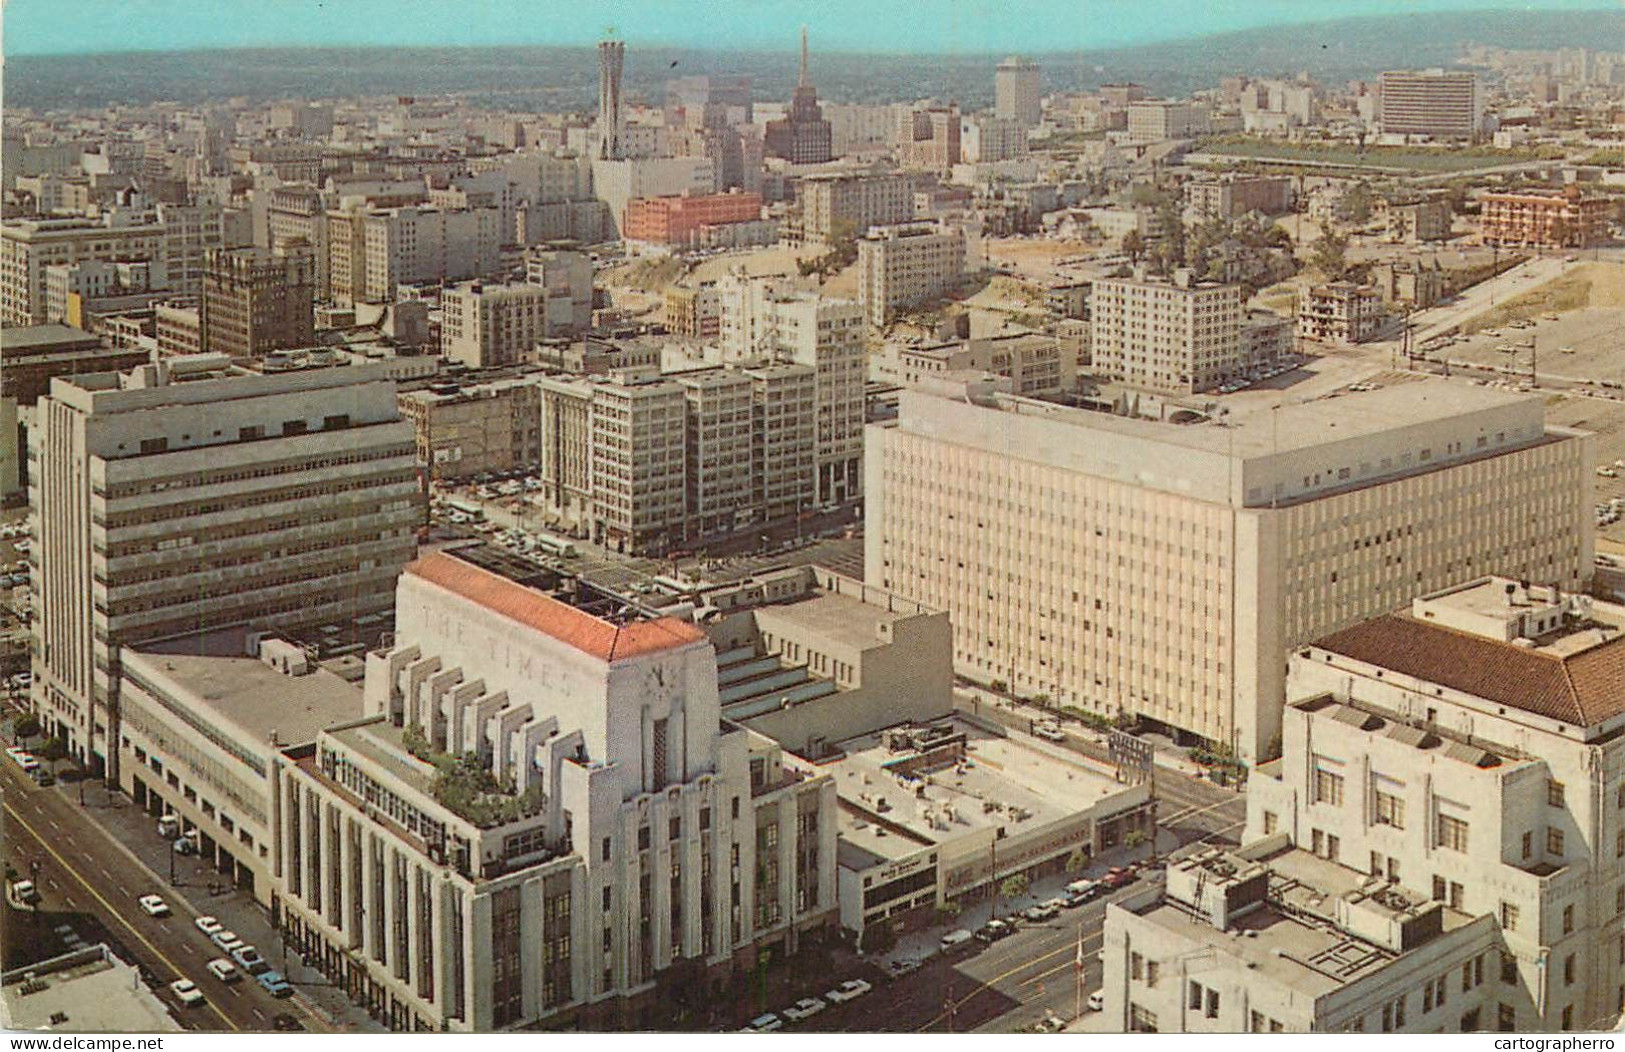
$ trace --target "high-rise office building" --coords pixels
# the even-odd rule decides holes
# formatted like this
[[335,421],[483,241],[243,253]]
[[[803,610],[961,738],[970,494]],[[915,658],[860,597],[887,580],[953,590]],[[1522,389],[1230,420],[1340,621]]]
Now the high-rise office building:
[[858,281],[860,301],[872,326],[884,327],[906,309],[930,303],[956,287],[964,273],[965,237],[962,230],[927,224],[907,224],[873,228],[858,241]]
[[1242,291],[1241,286],[1193,281],[1188,271],[1180,270],[1171,282],[1140,277],[1098,279],[1092,283],[1091,361],[1096,372],[1135,388],[1188,395],[1218,386],[1247,367],[1240,346]]
[[1245,758],[1267,757],[1280,724],[1287,650],[1389,607],[1413,594],[1497,571],[1578,588],[1591,575],[1590,436],[1546,425],[1541,400],[1435,382],[1404,384],[1349,397],[1331,418],[1314,402],[1188,425],[1113,416],[995,392],[978,383],[902,392],[897,423],[870,425],[866,438],[866,576],[875,584],[951,613],[958,666],[963,674],[1110,716],[1127,714],[1233,746]]
[[0,225],[0,323],[11,325],[39,325],[47,322],[46,268],[52,265],[86,262],[162,261],[166,251],[166,232],[164,226],[149,215],[137,218],[105,217],[101,220],[81,219],[35,219],[9,220]]
[[995,71],[995,100],[994,113],[996,117],[1015,121],[1023,129],[1035,128],[1042,120],[1042,71],[1037,64],[1024,57],[1012,56],[1000,62]]
[[797,164],[816,164],[832,160],[831,144],[832,138],[830,123],[824,118],[818,103],[816,90],[809,77],[807,32],[804,27],[801,36],[800,72],[797,86],[793,92],[788,113],[784,119],[768,123],[764,138],[765,153]]
[[1424,71],[1387,71],[1380,74],[1378,86],[1378,123],[1382,133],[1459,138],[1473,138],[1481,132],[1483,102],[1476,74],[1471,72],[1452,72],[1436,69]]
[[239,357],[259,357],[272,350],[309,346],[313,342],[315,259],[307,244],[298,243],[273,250],[255,249],[211,250],[206,257],[201,304],[201,350]]
[[68,741],[71,753],[99,773],[117,763],[119,647],[229,626],[273,627],[322,624],[389,609],[396,575],[413,553],[422,503],[412,430],[398,415],[394,386],[383,367],[361,366],[277,374],[190,376],[161,361],[126,374],[104,373],[57,379],[39,406],[30,437],[30,500],[35,516],[33,599],[38,641],[33,663],[35,709]]

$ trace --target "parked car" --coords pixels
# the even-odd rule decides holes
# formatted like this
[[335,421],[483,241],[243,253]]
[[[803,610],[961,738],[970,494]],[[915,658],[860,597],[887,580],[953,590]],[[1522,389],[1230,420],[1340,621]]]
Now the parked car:
[[203,1004],[206,998],[192,980],[181,978],[169,984],[169,988],[176,998],[185,1006],[192,1007]]
[[211,935],[211,941],[217,946],[228,954],[244,944],[243,940],[232,931],[222,928]]
[[240,981],[242,974],[232,962],[224,958],[217,958],[207,962],[206,969],[219,980],[224,983],[230,983]]
[[138,898],[138,904],[144,912],[153,917],[164,917],[169,916],[171,912],[170,908],[162,898],[155,894],[149,894]]
[[212,936],[225,928],[215,917],[205,915],[197,918],[194,923],[196,928],[207,936]]
[[242,945],[231,951],[230,955],[232,960],[244,971],[251,975],[256,976],[270,970],[270,966],[252,945]]
[[33,880],[16,880],[10,887],[11,897],[15,902],[30,906],[40,903],[41,897]]
[[811,1017],[824,1010],[827,1005],[820,999],[813,996],[799,1000],[788,1008],[783,1010],[783,1017],[791,1021],[800,1021]]
[[288,1013],[279,1013],[273,1017],[273,1029],[277,1031],[291,1032],[296,1031],[302,1031],[306,1029],[302,1023],[295,1017]]
[[887,973],[893,978],[898,978],[920,969],[920,961],[910,958],[904,958],[890,962],[886,967]]
[[942,952],[947,953],[964,947],[973,940],[974,934],[968,929],[957,929],[947,933],[941,938],[939,946]]
[[769,1012],[755,1018],[743,1028],[741,1032],[752,1033],[768,1033],[782,1029],[784,1022],[776,1013]]
[[978,941],[989,944],[1014,934],[1014,929],[1003,922],[995,919],[990,921],[976,930],[975,937]]
[[1090,993],[1086,1000],[1086,1004],[1089,1011],[1099,1011],[1103,1010],[1103,991],[1097,990]]
[[857,998],[872,991],[872,985],[863,979],[855,979],[846,981],[823,995],[825,1000],[834,1003],[843,1003]]
[[1039,723],[1034,726],[1033,735],[1055,742],[1065,742],[1068,738],[1058,724],[1050,723]]
[[273,970],[268,970],[255,977],[264,989],[274,997],[281,998],[291,996],[292,992],[292,987],[281,973]]
[[1107,889],[1116,889],[1131,883],[1134,878],[1134,874],[1132,870],[1122,867],[1112,867],[1101,881]]
[[1054,904],[1054,900],[1046,902],[1029,907],[1023,911],[1023,917],[1029,921],[1038,922],[1047,921],[1054,918],[1059,912],[1060,907]]

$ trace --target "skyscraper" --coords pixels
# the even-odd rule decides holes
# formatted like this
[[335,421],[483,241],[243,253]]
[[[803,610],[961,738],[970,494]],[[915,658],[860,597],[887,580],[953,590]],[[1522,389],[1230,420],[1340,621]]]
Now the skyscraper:
[[1475,73],[1434,69],[1419,72],[1385,71],[1379,77],[1379,124],[1382,133],[1470,138],[1479,133],[1482,116],[1482,98]]
[[1028,59],[1013,55],[1001,62],[995,70],[995,116],[1015,120],[1024,128],[1036,127],[1041,120],[1042,76],[1040,66]]
[[597,155],[599,159],[618,160],[623,158],[624,112],[622,98],[622,80],[625,50],[624,42],[608,40],[599,42],[600,72],[600,90],[598,127],[599,139]]
[[832,135],[830,123],[823,118],[816,91],[809,79],[807,34],[804,27],[801,37],[801,55],[798,85],[793,91],[788,116],[784,119],[768,123],[765,135],[765,153],[799,164],[827,163],[832,157]]
[[30,502],[36,515],[34,605],[38,615],[33,681],[39,717],[91,771],[116,776],[119,734],[120,647],[243,624],[268,628],[330,623],[390,609],[396,576],[413,554],[421,501],[412,427],[399,416],[393,382],[382,365],[321,369],[272,376],[234,375],[174,380],[167,361],[124,374],[99,373],[55,379],[30,435]]

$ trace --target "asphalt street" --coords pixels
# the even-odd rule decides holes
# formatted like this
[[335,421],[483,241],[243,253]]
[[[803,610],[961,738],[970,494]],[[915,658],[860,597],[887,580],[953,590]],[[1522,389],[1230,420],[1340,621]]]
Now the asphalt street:
[[[8,938],[26,939],[48,951],[49,935],[63,922],[78,927],[87,916],[117,944],[114,950],[142,968],[160,999],[172,1007],[175,1017],[190,1030],[269,1031],[277,1014],[293,1015],[307,1029],[327,1029],[298,995],[278,1001],[249,978],[230,984],[220,982],[205,970],[207,962],[223,955],[192,923],[208,909],[199,909],[125,847],[86,820],[68,791],[36,787],[11,761],[0,759],[0,805],[4,808],[6,859],[22,874],[32,873],[42,896],[38,914],[27,920],[9,910]],[[208,1001],[202,1006],[182,1008],[167,988],[170,981],[184,977],[196,982]],[[173,911],[165,918],[150,917],[136,903],[146,894],[160,894]],[[93,933],[80,934],[89,941]]]

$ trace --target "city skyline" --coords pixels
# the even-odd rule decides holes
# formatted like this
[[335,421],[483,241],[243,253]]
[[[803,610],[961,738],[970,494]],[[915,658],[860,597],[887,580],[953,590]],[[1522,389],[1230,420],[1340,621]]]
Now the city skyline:
[[[796,33],[805,25],[824,52],[931,54],[1016,50],[1044,54],[1080,48],[1125,47],[1189,41],[1224,33],[1363,17],[1497,11],[1552,12],[1618,10],[1609,0],[1425,0],[1404,6],[1389,0],[1341,0],[1305,5],[1276,0],[1226,0],[1193,8],[1167,0],[1130,6],[1105,1],[1042,0],[1026,7],[1027,19],[1004,20],[997,5],[986,0],[931,0],[923,5],[876,4],[847,0],[749,12],[748,25],[718,24],[711,15],[739,4],[698,0],[586,5],[549,14],[546,30],[526,25],[531,8],[509,0],[494,0],[459,11],[461,21],[449,24],[435,0],[343,0],[285,0],[248,7],[190,4],[180,0],[135,0],[112,7],[92,0],[12,0],[5,7],[3,46],[7,57],[277,47],[373,47],[588,46],[607,34],[647,47],[717,46],[792,53]],[[1076,39],[1056,33],[1065,26],[1076,26]]]

